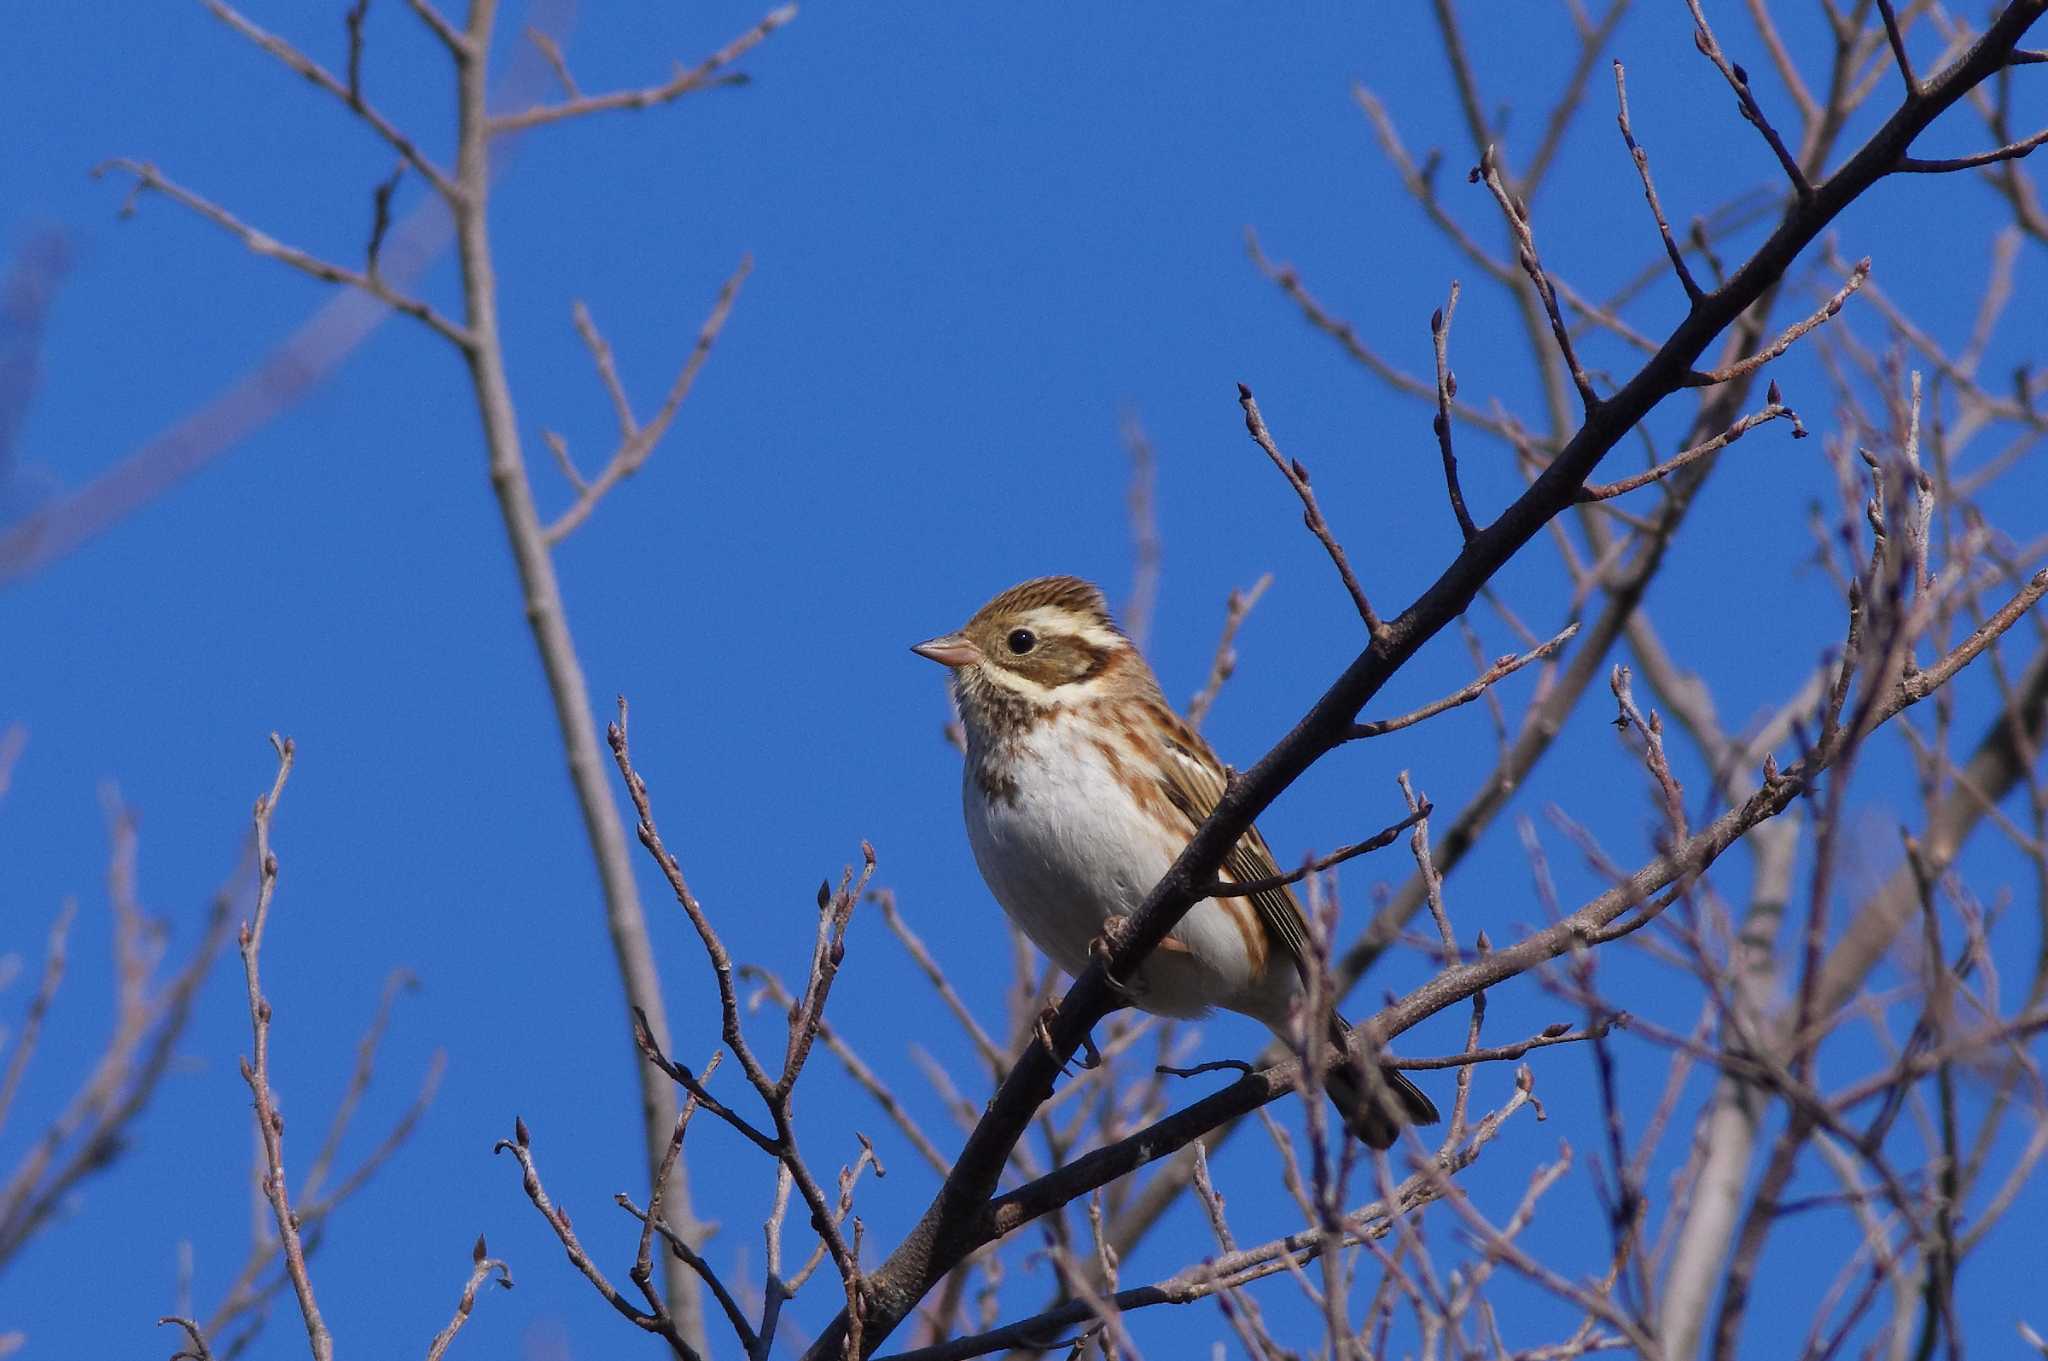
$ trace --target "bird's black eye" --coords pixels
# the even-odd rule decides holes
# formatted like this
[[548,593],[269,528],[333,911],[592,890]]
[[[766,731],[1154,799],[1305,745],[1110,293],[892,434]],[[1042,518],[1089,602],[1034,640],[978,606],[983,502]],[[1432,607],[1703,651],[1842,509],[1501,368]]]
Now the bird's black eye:
[[1013,654],[1020,655],[1028,653],[1035,647],[1037,639],[1030,629],[1019,628],[1012,631],[1007,637],[1006,645]]

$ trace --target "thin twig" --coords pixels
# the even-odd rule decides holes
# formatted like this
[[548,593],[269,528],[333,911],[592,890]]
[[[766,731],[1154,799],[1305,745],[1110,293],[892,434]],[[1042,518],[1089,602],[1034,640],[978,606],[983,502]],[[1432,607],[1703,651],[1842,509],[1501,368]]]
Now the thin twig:
[[1552,1025],[1536,1036],[1503,1046],[1467,1049],[1454,1054],[1437,1057],[1388,1060],[1388,1066],[1405,1071],[1428,1071],[1468,1067],[1475,1064],[1516,1060],[1536,1049],[1593,1040],[1616,1026],[1626,1028],[1630,1019],[1627,1013],[1610,1012],[1603,1015],[1597,1025],[1574,1030],[1562,1023]]
[[30,1059],[36,1051],[42,1025],[65,973],[69,930],[76,913],[76,901],[67,898],[53,921],[47,936],[44,967],[36,992],[30,1001],[17,1034],[13,1038],[4,1076],[0,1076],[0,1130],[4,1127]]
[[689,1267],[712,1291],[736,1337],[750,1353],[759,1345],[759,1335],[748,1323],[738,1303],[707,1261],[667,1222],[655,1219],[639,1207],[624,1192],[614,1195],[615,1203],[662,1237],[672,1255]]
[[1685,0],[1695,23],[1695,46],[1718,69],[1736,95],[1741,113],[1763,136],[1802,201],[1809,200],[1815,191],[1797,159],[1792,156],[1781,137],[1763,113],[1751,89],[1747,71],[1727,59],[1715,39],[1697,0]]
[[1226,613],[1208,676],[1202,688],[1190,700],[1184,715],[1190,727],[1199,731],[1201,724],[1220,692],[1221,687],[1234,675],[1238,658],[1233,644],[1243,621],[1273,582],[1272,573],[1264,573],[1249,589],[1232,588],[1226,602]]
[[449,1323],[435,1336],[427,1352],[426,1361],[440,1361],[473,1309],[477,1292],[495,1272],[500,1288],[510,1290],[514,1284],[507,1264],[501,1260],[489,1257],[484,1236],[479,1235],[472,1253],[473,1266]]
[[1409,727],[1477,699],[1498,681],[1536,661],[1552,657],[1578,632],[1579,624],[1575,621],[1538,647],[1521,654],[1500,657],[1479,676],[1459,690],[1410,712],[1391,719],[1364,722],[1353,725],[1347,736],[1347,740],[1377,737]]
[[714,1113],[775,1159],[791,1177],[811,1214],[811,1221],[844,1280],[851,1285],[861,1278],[857,1262],[833,1215],[832,1204],[799,1150],[790,1098],[791,1088],[815,1038],[815,1028],[804,1019],[821,1015],[843,946],[846,922],[874,867],[873,849],[863,843],[864,866],[858,887],[844,882],[837,894],[820,888],[820,934],[798,1016],[792,1019],[789,1045],[781,1074],[771,1077],[751,1047],[743,1031],[730,956],[657,829],[646,784],[632,764],[628,739],[628,706],[620,696],[617,721],[608,727],[608,740],[638,818],[638,837],[656,862],[696,932],[716,978],[722,1016],[722,1037],[748,1082],[768,1108],[776,1132],[770,1137],[704,1090],[701,1081],[665,1055],[644,1019],[635,1038],[654,1063]]
[[598,503],[614,486],[640,469],[665,434],[697,378],[727,320],[736,297],[752,267],[751,256],[745,256],[722,287],[690,353],[657,413],[642,427],[633,416],[611,360],[611,353],[580,304],[576,308],[577,324],[592,349],[621,423],[622,439],[613,456],[594,478],[579,483],[576,501],[542,531],[544,541],[552,547],[581,525]]
[[175,1325],[185,1333],[186,1346],[172,1355],[169,1361],[214,1361],[206,1338],[197,1322],[189,1317],[175,1316],[162,1316],[157,1321],[158,1326]]
[[[663,1196],[680,1156],[689,1125],[699,1103],[693,1095],[684,1101],[676,1119],[674,1130],[661,1163],[651,1181],[648,1208],[642,1219],[643,1225],[634,1264],[628,1274],[655,1312],[663,1312],[665,1307],[654,1285],[651,1252],[654,1229],[661,1218]],[[703,1067],[703,1080],[709,1082],[721,1060],[723,1052],[714,1052]],[[744,1321],[732,1310],[734,1318],[740,1322],[743,1336]],[[617,1198],[624,1203],[624,1193]]]
[[568,1214],[556,1204],[545,1190],[532,1155],[530,1134],[523,1119],[516,1119],[514,1138],[496,1142],[493,1153],[511,1152],[522,1169],[522,1188],[554,1232],[573,1265],[616,1312],[642,1330],[662,1337],[676,1354],[688,1361],[698,1361],[698,1353],[679,1336],[674,1320],[667,1311],[649,1312],[638,1307],[613,1285],[587,1253],[574,1230]]
[[1768,0],[1747,0],[1746,7],[1782,82],[1796,105],[1805,124],[1811,128],[1820,122],[1821,110],[1776,26]]
[[1426,802],[1400,821],[1361,841],[1345,846],[1330,854],[1310,861],[1294,871],[1241,882],[1220,878],[1212,883],[1207,897],[1250,897],[1290,885],[1357,857],[1383,848],[1393,843],[1400,835],[1434,810]]
[[1451,419],[1451,404],[1456,392],[1456,379],[1449,367],[1447,354],[1448,336],[1460,293],[1459,283],[1453,280],[1446,305],[1432,313],[1430,325],[1434,352],[1437,412],[1432,425],[1438,442],[1449,499],[1463,538],[1468,543],[1478,535],[1478,529],[1466,505],[1461,486],[1453,445]]
[[581,116],[622,109],[641,110],[672,102],[702,88],[745,83],[744,74],[727,74],[723,71],[778,29],[795,18],[798,6],[789,3],[772,11],[745,32],[695,66],[678,70],[673,79],[658,85],[593,95],[577,95],[564,67],[558,68],[572,97],[560,103],[535,105],[522,111],[492,116],[488,123],[489,136],[496,137]]
[[1904,36],[1891,0],[1876,0],[1890,46],[1910,98],[1918,98],[1922,93],[1922,85],[1915,73],[1905,45]]
[[617,369],[614,353],[584,303],[579,299],[572,304],[572,322],[591,354],[593,364],[614,410],[622,444],[633,439],[639,433],[639,425]]
[[1498,203],[1517,243],[1518,260],[1541,302],[1559,352],[1569,371],[1585,412],[1589,415],[1601,404],[1578,357],[1570,333],[1560,314],[1556,292],[1538,254],[1526,204],[1510,192],[1502,181],[1493,150],[1490,145],[1468,177],[1472,182],[1485,184]]
[[1145,648],[1158,595],[1161,571],[1162,547],[1157,514],[1157,453],[1135,410],[1125,410],[1119,421],[1119,432],[1129,460],[1129,481],[1126,499],[1130,525],[1133,557],[1132,584],[1121,617],[1127,635],[1140,650]]
[[1854,267],[1845,283],[1815,312],[1790,326],[1774,341],[1761,351],[1720,368],[1704,372],[1695,370],[1688,373],[1682,382],[1688,387],[1701,387],[1721,384],[1754,371],[1782,355],[1800,338],[1838,314],[1846,300],[1860,288],[1869,275],[1872,261],[1865,256]]
[[1647,153],[1636,141],[1630,121],[1623,63],[1615,58],[1613,66],[1618,106],[1617,119],[1621,134],[1639,175],[1666,253],[1690,302],[1697,303],[1704,294],[1696,282],[1673,236],[1653,183]]
[[407,0],[408,6],[440,41],[458,63],[474,62],[479,55],[472,37],[452,23],[436,9],[430,0]]
[[307,1171],[298,1193],[301,1203],[299,1212],[303,1224],[305,1203],[316,1197],[338,1152],[343,1137],[371,1081],[376,1055],[388,1027],[398,994],[417,988],[417,981],[409,971],[400,968],[387,976],[377,1007],[368,1026],[358,1041],[356,1062],[322,1143]]
[[[849,1076],[875,1101],[931,1167],[942,1175],[950,1163],[891,1089],[834,1028],[820,1019],[817,1023],[817,1037],[838,1060]],[[793,1014],[797,1004],[779,977],[767,969],[751,965],[740,965],[741,976],[758,982],[785,1012]]]
[[279,1240],[315,1361],[332,1361],[333,1341],[317,1304],[307,1267],[298,1219],[291,1209],[282,1153],[283,1119],[277,1108],[269,1079],[269,1037],[272,1009],[261,990],[259,960],[278,875],[278,863],[269,841],[273,814],[293,765],[294,743],[273,735],[271,741],[280,761],[271,791],[256,802],[254,821],[259,882],[253,921],[242,926],[239,935],[251,1025],[253,1058],[242,1060],[241,1074],[251,1090],[264,1161],[262,1190],[271,1207]]
[[1582,503],[1600,502],[1622,495],[1663,479],[1683,467],[1733,444],[1750,430],[1771,420],[1788,419],[1793,423],[1793,438],[1804,438],[1807,432],[1794,411],[1778,399],[1776,383],[1772,383],[1767,407],[1743,418],[1714,438],[1685,450],[1647,470],[1612,483],[1587,483],[1578,491],[1577,500]]
[[[68,1204],[75,1187],[88,1176],[105,1169],[127,1144],[127,1128],[145,1110],[175,1056],[197,994],[227,938],[232,907],[245,896],[253,857],[246,857],[211,903],[201,937],[180,969],[151,993],[149,971],[158,962],[155,952],[140,956],[125,946],[116,946],[125,962],[116,971],[113,1004],[114,1034],[60,1114],[52,1120],[0,1186],[0,1265],[10,1260],[51,1217]],[[123,881],[134,852],[133,822],[122,809],[114,819],[115,847],[111,872],[117,942],[138,935],[146,926]]]
[[449,320],[424,301],[396,291],[381,275],[350,270],[285,244],[241,221],[223,208],[167,178],[153,164],[117,157],[92,168],[95,179],[115,170],[133,177],[134,186],[123,214],[133,211],[134,196],[146,191],[157,191],[238,238],[249,251],[275,260],[321,281],[353,287],[424,324],[460,349],[467,351],[474,341],[466,329]]
[[[292,1207],[310,1254],[316,1240],[338,1209],[362,1190],[407,1141],[434,1098],[445,1064],[445,1053],[437,1050],[430,1062],[413,1102],[403,1111],[378,1145],[327,1193],[315,1196],[303,1185]],[[263,1284],[257,1283],[275,1262],[280,1246],[274,1236],[265,1234],[256,1241],[235,1278],[203,1325],[205,1332],[218,1336],[239,1317],[254,1314],[260,1327],[261,1315],[272,1295],[289,1283],[289,1276],[280,1275]],[[336,1138],[334,1125],[330,1124],[329,1140]]]
[[1248,433],[1266,454],[1294,490],[1304,505],[1304,523],[1325,548],[1370,635],[1377,636],[1384,626],[1354,574],[1345,551],[1332,534],[1310,485],[1306,468],[1298,459],[1290,460],[1282,456],[1264,422],[1249,386],[1239,382],[1238,391]]
[[1956,158],[1940,159],[1901,158],[1894,167],[1897,172],[1925,174],[1954,172],[1996,163],[2023,159],[2048,141],[2048,127],[2040,131],[1997,148]]
[[974,1015],[929,949],[900,913],[893,889],[876,890],[874,899],[885,923],[919,970],[931,984],[990,1070],[999,1077],[1009,1068],[1007,1056]]
[[290,70],[343,103],[432,185],[444,200],[452,199],[457,189],[448,175],[419,149],[416,143],[362,98],[360,89],[361,31],[362,13],[353,9],[348,16],[350,47],[347,81],[340,80],[285,39],[254,24],[222,0],[202,0],[208,10],[223,23],[278,60]]
[[365,277],[374,278],[380,277],[382,250],[391,226],[391,202],[403,175],[405,165],[401,162],[385,180],[379,182],[373,190],[373,212],[372,225],[365,251]]
[[[1689,835],[1682,790],[1672,770],[1664,748],[1661,718],[1654,710],[1645,718],[1633,697],[1631,669],[1625,664],[1616,664],[1610,674],[1610,689],[1617,699],[1618,711],[1615,725],[1625,731],[1632,730],[1642,735],[1644,763],[1658,789],[1668,833],[1661,844],[1676,845]],[[1589,997],[1593,994],[1589,982],[1584,990]]]
[[[1274,261],[1265,255],[1255,233],[1246,230],[1246,249],[1256,268],[1282,290],[1312,325],[1336,341],[1352,359],[1398,392],[1424,400],[1433,398],[1432,384],[1392,365],[1364,343],[1355,325],[1331,312],[1303,283],[1298,271],[1290,264]],[[1453,407],[1460,421],[1502,439],[1511,440],[1516,432],[1512,424],[1462,402]]]
[[563,88],[563,92],[572,99],[581,98],[581,90],[569,70],[561,48],[552,36],[530,25],[525,31],[526,36],[548,65]]

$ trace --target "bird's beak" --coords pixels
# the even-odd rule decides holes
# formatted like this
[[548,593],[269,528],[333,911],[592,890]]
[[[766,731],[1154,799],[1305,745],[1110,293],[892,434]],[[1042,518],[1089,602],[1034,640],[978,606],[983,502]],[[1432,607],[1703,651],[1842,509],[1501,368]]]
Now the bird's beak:
[[980,650],[972,643],[958,633],[933,638],[915,645],[910,649],[916,654],[950,668],[956,668],[970,664],[980,659]]

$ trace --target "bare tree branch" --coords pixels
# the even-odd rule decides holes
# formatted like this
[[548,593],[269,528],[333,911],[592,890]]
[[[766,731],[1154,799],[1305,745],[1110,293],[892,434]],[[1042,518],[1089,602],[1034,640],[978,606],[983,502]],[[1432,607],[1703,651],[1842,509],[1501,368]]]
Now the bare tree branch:
[[271,791],[257,801],[254,818],[256,851],[259,879],[253,919],[240,928],[238,939],[244,970],[252,1032],[252,1057],[243,1061],[240,1070],[253,1096],[258,1133],[264,1157],[263,1192],[271,1207],[287,1270],[300,1309],[314,1361],[332,1361],[333,1342],[314,1295],[297,1218],[291,1208],[282,1152],[283,1119],[276,1105],[269,1078],[269,1034],[272,1011],[260,984],[260,954],[278,874],[278,863],[269,842],[272,817],[294,762],[293,741],[271,737],[280,762]]
[[1449,499],[1463,538],[1469,543],[1477,535],[1478,530],[1465,504],[1452,442],[1451,403],[1456,391],[1456,380],[1448,365],[1447,350],[1449,332],[1459,295],[1459,286],[1454,279],[1445,308],[1432,313],[1431,324],[1436,376],[1437,413],[1433,425],[1438,442]]
[[1703,295],[1673,237],[1651,177],[1647,153],[1637,143],[1630,124],[1623,64],[1617,58],[1613,63],[1618,109],[1617,121],[1625,144],[1635,165],[1667,255],[1689,301],[1696,303]]
[[[491,118],[487,126],[489,135],[495,137],[577,117],[618,110],[642,110],[669,103],[698,90],[722,84],[745,83],[746,76],[724,73],[726,69],[774,32],[795,18],[798,6],[786,4],[770,12],[740,36],[693,67],[679,69],[670,81],[642,88],[591,95],[579,94],[557,52],[553,60],[571,97],[564,102],[535,105],[524,110]],[[426,0],[414,0],[416,9],[424,9]],[[473,30],[468,39],[473,47],[475,36]]]
[[1359,842],[1347,845],[1325,856],[1312,859],[1294,871],[1243,882],[1219,879],[1211,883],[1209,897],[1239,896],[1246,898],[1296,883],[1362,855],[1384,848],[1399,839],[1400,834],[1417,824],[1433,810],[1425,801],[1404,819]]
[[1734,363],[1708,372],[1689,373],[1684,381],[1687,386],[1712,386],[1751,373],[1784,354],[1798,339],[1838,314],[1844,302],[1863,285],[1870,271],[1870,260],[1866,257],[1857,263],[1846,282],[1817,311],[1791,326],[1766,348]]
[[1916,97],[1921,94],[1922,88],[1908,55],[1900,23],[1890,0],[1876,0],[1887,37],[1909,96]]
[[455,346],[467,352],[474,343],[472,335],[421,300],[396,291],[382,275],[356,271],[310,255],[244,223],[227,210],[167,178],[151,164],[118,157],[93,168],[95,179],[115,171],[132,176],[135,182],[124,213],[133,212],[134,196],[146,191],[157,191],[236,237],[250,252],[276,260],[319,281],[353,287],[420,322]]
[[1321,511],[1304,466],[1298,459],[1288,460],[1281,455],[1265,424],[1249,387],[1241,382],[1238,386],[1239,403],[1244,412],[1247,431],[1289,483],[1303,503],[1305,524],[1323,546],[1330,557],[1369,634],[1377,637],[1383,625],[1354,574],[1345,551],[1333,535]]
[[76,913],[76,902],[68,899],[60,909],[48,932],[43,971],[37,989],[29,1003],[17,1033],[13,1037],[4,1074],[0,1074],[0,1130],[4,1128],[28,1064],[36,1049],[43,1023],[65,973],[69,930]]
[[222,0],[203,0],[208,10],[224,24],[278,60],[290,70],[335,97],[429,182],[443,199],[449,199],[457,190],[445,172],[422,152],[414,142],[364,99],[360,87],[361,42],[361,12],[352,10],[349,23],[350,41],[349,75],[345,84],[282,37],[259,27]]
[[1796,413],[1780,401],[1773,383],[1768,406],[1745,417],[1714,438],[1685,450],[1643,472],[1611,483],[1601,484],[1588,483],[1578,492],[1578,499],[1584,503],[1604,501],[1662,480],[1674,472],[1735,442],[1750,430],[1771,420],[1788,418],[1793,424],[1793,438],[1803,438],[1806,432]]
[[[89,1176],[106,1168],[122,1152],[132,1124],[148,1108],[184,1034],[198,992],[226,939],[230,909],[246,893],[246,861],[214,897],[200,934],[177,971],[159,981],[154,972],[161,959],[157,949],[143,951],[138,937],[155,932],[131,900],[134,821],[118,805],[111,820],[114,845],[110,882],[118,960],[112,1001],[113,1035],[58,1114],[48,1122],[0,1186],[0,1267],[15,1257]],[[27,1017],[14,1054],[9,1057],[10,1083],[19,1083],[37,1044]],[[48,962],[31,1013],[48,1007],[40,987],[54,988]]]
[[1902,158],[1897,167],[1901,173],[1946,173],[2026,158],[2036,149],[2048,141],[2048,129],[2044,129],[2029,136],[1987,151],[1954,158],[1932,160],[1908,157]]
[[1742,116],[1757,129],[1767,142],[1802,203],[1812,198],[1815,191],[1800,163],[1792,156],[1779,134],[1763,113],[1752,92],[1746,71],[1729,61],[1717,43],[1697,0],[1685,0],[1695,23],[1695,45],[1711,61],[1735,93]]
[[1580,630],[1575,621],[1540,646],[1522,654],[1504,656],[1498,659],[1476,678],[1461,689],[1412,711],[1394,718],[1354,724],[1348,735],[1350,740],[1377,737],[1412,726],[1477,699],[1499,681],[1534,662],[1555,656]]
[[1184,715],[1190,726],[1198,731],[1225,683],[1234,675],[1237,663],[1235,640],[1242,623],[1272,583],[1272,575],[1266,572],[1247,590],[1232,589],[1227,599],[1225,617],[1208,676],[1202,688],[1190,700]]
[[1488,146],[1470,177],[1473,182],[1485,184],[1497,201],[1516,241],[1518,259],[1538,297],[1549,320],[1554,340],[1576,387],[1584,412],[1590,417],[1600,403],[1579,360],[1570,333],[1559,311],[1556,292],[1538,254],[1526,204],[1510,192],[1503,183],[1492,147]]
[[611,1283],[585,1250],[566,1213],[547,1194],[532,1154],[530,1135],[523,1119],[516,1120],[514,1138],[497,1141],[493,1153],[511,1152],[521,1167],[524,1191],[559,1239],[571,1262],[616,1312],[640,1329],[662,1337],[675,1355],[687,1361],[697,1361],[701,1355],[679,1334],[676,1320],[665,1311],[650,1311],[639,1308]]
[[552,547],[583,523],[601,498],[618,483],[638,471],[661,440],[690,391],[728,317],[739,290],[752,268],[751,257],[745,257],[720,291],[690,353],[658,412],[643,426],[634,417],[614,367],[610,351],[580,303],[576,309],[577,322],[591,348],[622,425],[621,442],[599,475],[586,481],[567,463],[565,451],[557,453],[578,493],[576,501],[542,531],[545,542]]
[[427,1353],[426,1361],[440,1361],[472,1311],[478,1291],[495,1272],[500,1288],[511,1290],[513,1283],[507,1263],[488,1257],[485,1239],[480,1234],[473,1251],[473,1267],[462,1291],[454,1314],[450,1321],[434,1338]]
[[[1012,1348],[1044,1349],[1067,1328],[1095,1316],[1095,1310],[1105,1304],[1120,1312],[1196,1302],[1320,1259],[1329,1244],[1320,1229],[1308,1229],[1254,1247],[1228,1252],[1155,1284],[1116,1292],[1101,1301],[1076,1300],[982,1334],[888,1355],[881,1361],[958,1361]],[[1393,1203],[1401,1208],[1390,1216],[1385,1198],[1344,1214],[1340,1242],[1347,1245],[1387,1234],[1394,1220],[1439,1197],[1442,1178],[1468,1167],[1497,1135],[1507,1119],[1531,1101],[1528,1087],[1520,1084],[1509,1101],[1474,1127],[1469,1139],[1449,1155],[1439,1176],[1418,1173],[1399,1184]]]

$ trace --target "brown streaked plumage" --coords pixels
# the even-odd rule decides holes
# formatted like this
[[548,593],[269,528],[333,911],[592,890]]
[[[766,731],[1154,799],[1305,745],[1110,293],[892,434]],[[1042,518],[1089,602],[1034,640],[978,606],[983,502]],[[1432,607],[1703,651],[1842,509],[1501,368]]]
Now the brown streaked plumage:
[[[959,631],[920,643],[913,650],[950,668],[967,739],[963,797],[970,840],[984,877],[1008,914],[1057,964],[1078,975],[1109,918],[1132,914],[1221,798],[1227,783],[1225,769],[1200,736],[1167,703],[1147,663],[1113,621],[1100,589],[1075,577],[1046,577],[1013,586],[979,609]],[[1188,912],[1130,982],[1135,1004],[1164,1015],[1197,1016],[1215,1005],[1251,1015],[1287,1038],[1305,990],[1309,951],[1306,921],[1292,892],[1283,885],[1243,897],[1204,900]],[[1329,1092],[1355,1134],[1377,1149],[1390,1146],[1400,1123],[1430,1123],[1439,1117],[1429,1099],[1395,1070],[1382,1070],[1380,1083],[1343,1068],[1329,1075]],[[1234,848],[1218,876],[1239,884],[1279,876],[1272,854],[1255,828]],[[1332,1012],[1325,1023],[1341,1038],[1346,1024]],[[1371,1090],[1384,1087],[1387,1106]]]

